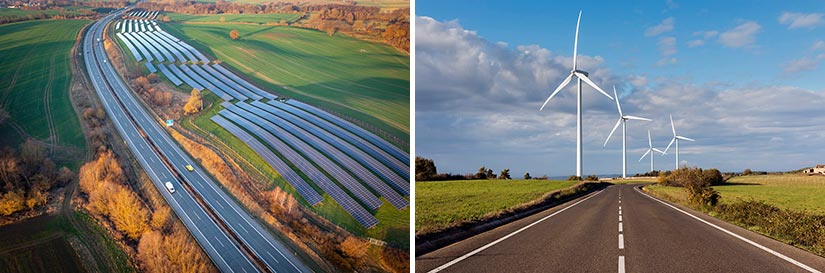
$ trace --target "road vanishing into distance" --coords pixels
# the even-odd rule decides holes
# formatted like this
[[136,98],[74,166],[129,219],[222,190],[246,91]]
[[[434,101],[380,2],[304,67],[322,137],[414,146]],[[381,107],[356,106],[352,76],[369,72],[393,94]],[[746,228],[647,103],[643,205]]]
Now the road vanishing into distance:
[[[213,180],[207,176],[189,155],[185,153],[161,126],[161,121],[155,118],[139,103],[112,66],[103,48],[103,30],[108,23],[119,16],[123,11],[118,11],[94,23],[87,32],[83,42],[83,55],[90,79],[109,116],[137,160],[174,211],[219,269],[223,272],[311,272],[297,256],[269,233]],[[176,192],[171,195],[163,185],[167,180],[175,186]],[[184,166],[192,164],[194,171],[187,171]]]
[[615,185],[572,201],[524,218],[416,258],[416,272],[819,272],[825,270],[825,259],[810,253],[716,219],[665,203],[642,192],[633,185]]

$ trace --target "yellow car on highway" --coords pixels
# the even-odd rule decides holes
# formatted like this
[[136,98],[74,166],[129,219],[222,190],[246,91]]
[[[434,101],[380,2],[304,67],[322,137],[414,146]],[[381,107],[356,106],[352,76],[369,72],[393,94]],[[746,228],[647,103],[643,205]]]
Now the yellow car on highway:
[[193,167],[190,165],[188,163],[185,167],[187,170],[191,172],[194,171]]

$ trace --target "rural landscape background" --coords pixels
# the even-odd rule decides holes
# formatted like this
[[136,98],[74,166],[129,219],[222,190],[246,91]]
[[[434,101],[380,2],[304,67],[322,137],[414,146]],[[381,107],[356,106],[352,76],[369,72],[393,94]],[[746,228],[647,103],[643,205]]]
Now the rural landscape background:
[[[409,272],[411,208],[400,203],[409,203],[409,188],[400,187],[392,206],[383,197],[377,207],[366,211],[376,222],[370,226],[353,217],[347,207],[313,183],[310,190],[320,192],[322,200],[310,203],[299,193],[293,179],[312,181],[320,176],[334,177],[336,185],[350,186],[337,178],[381,176],[385,167],[372,169],[370,174],[354,173],[363,168],[341,163],[348,173],[305,173],[295,165],[288,165],[293,171],[274,169],[272,159],[260,154],[249,143],[213,121],[227,105],[215,86],[201,89],[155,70],[158,66],[171,67],[220,66],[259,89],[278,96],[278,102],[299,101],[327,114],[325,123],[349,123],[403,154],[410,152],[410,1],[352,1],[313,1],[289,2],[249,1],[0,1],[0,160],[0,272],[214,272],[224,269],[220,258],[205,250],[222,243],[191,232],[192,213],[183,218],[168,197],[182,198],[180,192],[194,189],[176,181],[174,190],[155,180],[160,172],[141,165],[152,151],[135,151],[132,146],[135,139],[150,139],[148,127],[140,128],[141,136],[122,136],[123,117],[115,118],[99,93],[100,79],[90,74],[91,45],[102,45],[104,60],[94,65],[112,66],[119,79],[108,78],[106,86],[123,80],[128,96],[133,96],[158,124],[166,123],[162,131],[196,161],[172,168],[180,172],[201,172],[224,192],[271,237],[281,243],[303,265],[289,268],[326,272],[346,271]],[[207,58],[185,60],[164,51],[178,48],[160,41],[160,29]],[[128,21],[131,35],[157,39],[151,53],[132,51],[137,45],[122,38]],[[102,32],[102,37],[91,38],[94,22],[111,14],[119,14]],[[350,144],[366,150],[347,155],[362,161],[366,154],[377,157],[385,154],[368,150],[373,144]],[[266,257],[257,257],[257,270],[273,270]],[[375,187],[375,181],[353,180],[364,187]],[[275,149],[271,152],[283,161],[293,160]],[[236,248],[246,248],[247,241],[235,241]],[[405,166],[394,171],[409,174],[408,161]],[[248,89],[234,86],[223,76],[228,88]],[[363,196],[379,194],[375,188]],[[265,99],[253,103],[277,101]]]
[[[475,272],[556,270],[561,271],[693,272],[820,271],[825,269],[825,202],[824,111],[825,94],[821,77],[825,43],[820,33],[825,26],[825,11],[813,0],[790,5],[744,1],[667,1],[635,3],[589,2],[538,2],[515,4],[489,1],[468,5],[417,0],[415,14],[416,175],[415,272]],[[586,71],[593,84],[582,83],[582,175],[576,177],[576,80],[551,97],[557,85],[564,84],[572,66],[575,72]],[[623,179],[622,137],[616,99],[621,102],[619,114],[652,119],[627,121],[627,177]],[[607,91],[602,96],[592,85]]]

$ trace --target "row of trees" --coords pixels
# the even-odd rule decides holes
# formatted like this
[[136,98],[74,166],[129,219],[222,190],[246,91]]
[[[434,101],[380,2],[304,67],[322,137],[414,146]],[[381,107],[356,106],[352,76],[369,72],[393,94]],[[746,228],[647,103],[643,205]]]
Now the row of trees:
[[[461,175],[457,174],[443,173],[438,173],[437,168],[433,160],[426,158],[417,156],[415,163],[416,176],[415,177],[416,181],[433,181],[456,180],[489,179],[502,179],[504,180],[511,179],[510,169],[505,168],[497,174],[492,170],[483,166],[475,173]],[[532,179],[537,180],[546,180],[549,178],[545,175],[540,177],[532,177],[529,172],[528,172],[523,175],[523,179],[528,180]]]
[[96,159],[83,165],[79,173],[80,188],[86,199],[84,207],[94,216],[114,228],[118,236],[123,236],[126,240],[127,245],[134,247],[142,267],[149,272],[207,272],[215,270],[204,253],[180,222],[176,222],[168,205],[162,204],[153,208],[135,192],[129,184],[124,170],[113,152],[107,149],[101,149]]

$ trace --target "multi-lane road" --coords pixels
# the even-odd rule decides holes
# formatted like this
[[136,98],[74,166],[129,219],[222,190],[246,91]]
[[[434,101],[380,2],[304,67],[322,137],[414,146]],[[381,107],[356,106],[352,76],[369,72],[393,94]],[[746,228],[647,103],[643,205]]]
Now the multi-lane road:
[[825,259],[804,251],[727,223],[651,197],[631,185],[616,185],[481,234],[416,258],[416,272],[673,272],[819,272],[825,270]]
[[[156,119],[137,101],[109,62],[102,44],[104,26],[121,13],[115,13],[95,22],[85,35],[83,54],[89,76],[109,116],[135,157],[176,213],[219,269],[224,272],[259,272],[261,268],[257,266],[253,259],[260,261],[264,270],[275,272],[307,272],[311,271],[299,258],[274,237],[256,220],[251,216],[214,181],[206,175],[190,156],[183,151],[160,125],[160,121]],[[172,182],[177,190],[174,194],[170,194],[163,185],[166,181]],[[185,169],[185,165],[192,165],[195,170],[189,171]],[[201,206],[196,200],[202,200],[205,206]]]

